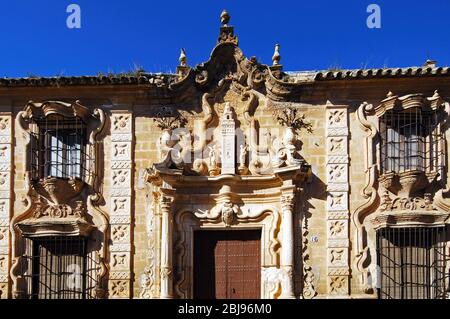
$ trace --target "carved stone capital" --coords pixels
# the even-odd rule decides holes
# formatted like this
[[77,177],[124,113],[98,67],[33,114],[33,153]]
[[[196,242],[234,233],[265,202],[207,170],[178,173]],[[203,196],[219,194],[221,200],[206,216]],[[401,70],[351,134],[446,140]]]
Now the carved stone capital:
[[295,204],[295,194],[287,194],[281,196],[281,202],[282,210],[284,211],[288,211],[292,212],[294,210]]
[[172,209],[172,204],[174,199],[171,197],[166,196],[162,195],[160,198],[160,204],[161,210],[163,214],[166,213],[166,214],[170,213],[171,207]]

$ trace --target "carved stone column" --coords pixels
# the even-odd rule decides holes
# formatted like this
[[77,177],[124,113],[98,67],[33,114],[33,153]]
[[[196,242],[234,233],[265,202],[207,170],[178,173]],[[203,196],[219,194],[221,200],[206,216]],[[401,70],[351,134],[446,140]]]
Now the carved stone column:
[[173,299],[173,239],[173,216],[171,212],[172,202],[172,198],[164,196],[162,196],[160,205],[162,217],[162,222],[161,229],[162,233],[161,250],[161,266],[160,270],[161,280],[161,288],[160,299]]
[[293,220],[295,200],[295,196],[293,192],[287,194],[283,194],[281,198],[282,212],[282,223],[281,227],[282,233],[281,265],[285,278],[280,298],[285,299],[295,299],[294,286],[294,231]]

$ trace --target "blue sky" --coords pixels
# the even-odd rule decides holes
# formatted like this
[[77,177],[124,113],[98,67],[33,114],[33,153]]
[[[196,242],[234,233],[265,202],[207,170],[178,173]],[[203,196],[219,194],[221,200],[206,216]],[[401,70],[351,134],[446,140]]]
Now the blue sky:
[[[220,13],[224,7],[231,13],[231,22],[240,41],[240,47],[248,57],[255,55],[263,63],[270,64],[275,42],[281,44],[282,63],[286,70],[310,70],[336,68],[389,67],[422,65],[427,58],[437,59],[439,65],[450,65],[450,28],[448,20],[450,13],[450,0],[411,1],[403,0],[344,0],[338,1],[316,0],[264,0],[254,1],[232,0],[227,1],[219,0],[166,1],[138,0],[119,1],[107,0],[22,0],[18,1],[0,1],[0,76],[12,77],[34,75],[44,76],[63,75],[94,75],[100,72],[121,72],[131,70],[135,64],[143,66],[149,72],[173,72],[177,66],[180,47],[186,48],[190,66],[206,61],[217,39]],[[70,29],[66,28],[67,6],[74,3],[81,7],[82,29]],[[381,7],[382,29],[367,29],[367,5],[375,3]]]

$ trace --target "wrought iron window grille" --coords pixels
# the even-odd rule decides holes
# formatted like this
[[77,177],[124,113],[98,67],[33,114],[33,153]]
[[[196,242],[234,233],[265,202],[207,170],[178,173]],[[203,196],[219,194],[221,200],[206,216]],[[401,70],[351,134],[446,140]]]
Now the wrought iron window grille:
[[25,243],[26,247],[25,259],[23,272],[26,283],[26,299],[94,299],[97,285],[97,279],[96,275],[99,268],[99,262],[94,258],[94,254],[87,252],[88,240],[83,237],[53,237],[33,238],[27,238]]
[[82,120],[76,117],[72,118],[65,118],[61,116],[54,115],[38,119],[34,118],[31,124],[30,140],[30,170],[32,180],[38,180],[51,177],[66,179],[79,179],[83,180],[89,174],[88,165],[91,159],[87,152],[86,125]]
[[392,172],[399,173],[410,170],[417,170],[425,172],[436,172],[441,173],[442,169],[442,158],[444,154],[442,144],[444,139],[440,128],[438,112],[423,111],[420,107],[401,111],[395,110],[388,110],[379,120],[381,141],[381,159],[380,163],[381,167],[381,174]]
[[380,229],[377,233],[377,260],[379,268],[380,278],[378,290],[380,299],[445,299],[448,293],[449,276],[446,265],[447,259],[445,255],[446,245],[446,231],[445,227],[436,227],[418,228],[388,228]]

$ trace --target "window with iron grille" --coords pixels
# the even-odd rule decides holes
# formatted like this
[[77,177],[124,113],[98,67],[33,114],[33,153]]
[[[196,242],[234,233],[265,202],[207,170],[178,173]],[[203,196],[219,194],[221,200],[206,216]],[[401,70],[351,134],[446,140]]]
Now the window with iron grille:
[[27,286],[27,299],[90,299],[94,298],[94,292],[96,285],[96,276],[98,264],[87,251],[87,240],[83,237],[43,237],[45,238],[26,239],[26,253],[24,257],[26,258],[24,276]]
[[42,119],[34,119],[31,132],[31,169],[32,179],[37,180],[49,177],[61,178],[65,179],[74,178],[83,179],[86,173],[86,164],[87,160],[86,149],[86,126],[80,118],[65,118],[61,116],[52,115]]
[[437,112],[424,111],[420,108],[413,108],[401,111],[395,110],[387,111],[380,119],[381,151],[381,173],[395,172],[397,173],[410,170],[418,170],[426,172],[437,171],[441,169],[440,162],[441,151],[440,146],[442,139]]
[[446,236],[445,227],[434,227],[430,228],[386,228],[382,229],[377,232],[377,240],[378,264],[380,268],[379,297],[382,299],[438,299],[445,298],[447,292],[446,287],[448,284],[448,277],[446,273],[446,265],[445,250]]

